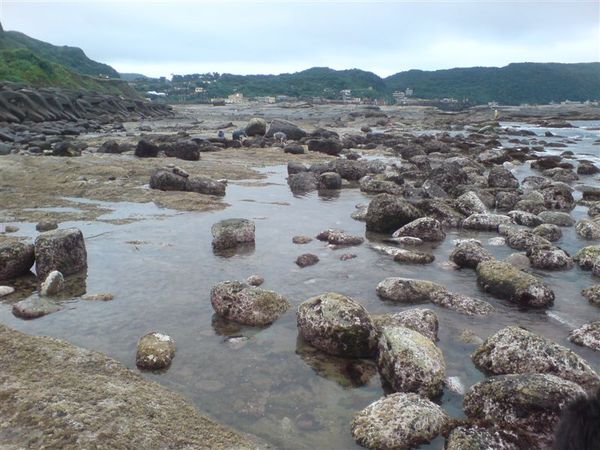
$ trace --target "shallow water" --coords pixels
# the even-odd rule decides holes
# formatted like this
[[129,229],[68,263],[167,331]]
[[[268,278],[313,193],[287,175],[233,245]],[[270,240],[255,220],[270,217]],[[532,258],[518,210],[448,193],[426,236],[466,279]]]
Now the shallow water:
[[[368,203],[370,197],[355,189],[344,189],[334,196],[293,196],[287,187],[285,166],[265,168],[268,177],[263,184],[230,182],[225,201],[233,206],[222,211],[207,213],[182,213],[146,204],[94,202],[115,211],[99,219],[142,219],[129,224],[115,225],[104,222],[67,222],[60,225],[80,227],[86,238],[89,267],[86,280],[80,279],[75,292],[113,292],[114,302],[90,302],[69,298],[62,311],[28,322],[12,316],[10,303],[24,297],[15,293],[0,305],[0,321],[24,332],[62,337],[77,345],[107,353],[134,370],[137,339],[152,330],[168,334],[177,341],[177,353],[171,367],[165,373],[143,373],[146,377],[182,393],[202,410],[231,426],[260,436],[278,448],[300,449],[305,448],[334,449],[359,448],[351,438],[350,423],[355,413],[384,394],[377,372],[362,386],[348,360],[326,356],[310,348],[297,336],[295,308],[308,297],[329,291],[340,292],[358,300],[373,314],[398,311],[409,308],[381,301],[375,293],[375,285],[385,277],[394,276],[428,279],[446,285],[449,289],[486,300],[496,307],[497,312],[487,317],[468,317],[428,304],[440,320],[439,342],[447,364],[447,376],[458,376],[466,387],[483,378],[468,356],[476,345],[463,343],[458,335],[465,328],[483,338],[509,324],[520,324],[574,350],[598,369],[600,365],[599,353],[573,345],[566,339],[570,328],[600,317],[600,311],[581,296],[580,290],[599,281],[577,268],[564,272],[535,271],[556,293],[556,303],[549,311],[525,311],[479,291],[474,270],[450,270],[446,264],[455,238],[476,237],[500,259],[514,252],[509,247],[489,245],[487,241],[498,234],[449,230],[446,240],[432,250],[437,260],[428,266],[402,265],[369,247],[384,237],[369,233],[364,245],[333,250],[316,240],[306,245],[293,245],[292,236],[302,234],[313,236],[326,228],[337,227],[354,234],[365,235],[365,224],[349,218],[358,203]],[[221,280],[242,279],[255,273],[265,277],[264,287],[284,294],[294,306],[270,327],[259,329],[226,323],[214,316],[209,297],[210,288]],[[215,221],[233,217],[250,218],[256,221],[256,245],[230,257],[217,256],[212,253],[210,227]],[[585,133],[580,129],[561,129],[557,134],[580,132],[583,139],[558,150],[597,154],[600,147],[590,145],[599,132]],[[577,238],[573,227],[563,229],[564,237],[557,244],[572,254],[582,246],[595,243]],[[452,416],[461,416],[462,396],[446,390],[439,401]],[[309,252],[319,255],[320,263],[300,270],[294,262],[298,255]],[[21,227],[20,234],[36,236],[34,224],[14,223]],[[526,164],[514,169],[520,178],[533,173]],[[422,448],[443,449],[442,437]],[[575,219],[585,216],[586,208],[578,207],[572,212]],[[344,253],[355,253],[358,257],[344,262],[338,259]],[[596,183],[595,177],[583,177],[579,182]],[[545,129],[535,128],[542,140]]]

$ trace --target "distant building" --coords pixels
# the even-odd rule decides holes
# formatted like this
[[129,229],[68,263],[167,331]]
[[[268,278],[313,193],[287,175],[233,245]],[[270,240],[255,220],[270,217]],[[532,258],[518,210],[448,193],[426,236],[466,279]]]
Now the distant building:
[[405,92],[401,91],[394,91],[392,95],[394,99],[397,104],[403,103],[406,98],[406,96]]
[[202,87],[196,87],[194,90],[195,93],[204,93],[205,91],[206,90]]
[[163,92],[151,91],[147,91],[146,94],[147,95],[151,97],[166,97],[167,95],[167,94]]
[[413,95],[413,89],[411,88],[406,88],[405,93],[406,97],[409,97]]
[[256,97],[255,100],[261,103],[274,104],[276,101],[275,97],[271,96],[258,96],[260,97]]
[[244,94],[240,93],[235,93],[230,95],[229,95],[225,101],[226,103],[231,104],[240,104],[245,102]]
[[350,89],[343,89],[345,90],[340,90],[340,92],[341,98],[343,102],[349,102],[352,98]]

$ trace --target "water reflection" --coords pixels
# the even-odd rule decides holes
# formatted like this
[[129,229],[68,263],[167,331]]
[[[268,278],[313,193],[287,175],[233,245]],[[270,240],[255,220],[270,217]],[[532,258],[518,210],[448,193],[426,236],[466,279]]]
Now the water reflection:
[[309,366],[314,370],[316,374],[331,381],[335,382],[344,388],[357,388],[375,382],[373,379],[378,379],[378,372],[374,361],[365,359],[359,359],[345,358],[329,355],[313,347],[304,340],[299,333],[297,340],[296,354]]
[[233,247],[221,249],[213,248],[213,254],[220,257],[225,258],[230,258],[234,256],[248,256],[252,255],[255,251],[256,246],[254,242],[248,243],[240,243]]

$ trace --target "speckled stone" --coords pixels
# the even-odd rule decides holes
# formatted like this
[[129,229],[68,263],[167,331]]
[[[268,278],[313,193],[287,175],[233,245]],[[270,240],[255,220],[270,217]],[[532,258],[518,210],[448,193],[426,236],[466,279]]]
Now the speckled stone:
[[427,397],[434,397],[440,394],[443,388],[445,376],[445,364],[442,352],[430,339],[418,332],[405,327],[391,325],[383,327],[379,339],[377,364],[381,375],[396,392],[415,392]]
[[138,342],[136,357],[136,364],[140,369],[153,370],[165,369],[170,366],[172,360],[175,354],[176,346],[175,341],[170,336],[156,332],[150,332],[142,337]]
[[586,387],[600,386],[600,377],[585,360],[572,351],[548,339],[516,326],[510,326],[500,330],[486,339],[484,343],[473,353],[472,360],[477,367],[486,372],[492,374],[527,373],[549,373],[574,382]]
[[224,281],[214,286],[211,291],[211,303],[215,311],[223,318],[247,325],[256,326],[260,326],[267,325],[273,322],[289,308],[289,302],[281,295],[272,291],[248,285],[238,281]]
[[297,324],[299,332],[305,340],[318,349],[330,354],[351,357],[368,357],[374,354],[376,343],[376,331],[372,320],[365,308],[356,301],[341,294],[335,293],[326,293],[306,300],[300,305],[297,312]]
[[376,401],[357,414],[352,422],[351,429],[353,437],[360,445],[372,449],[410,449],[429,442],[443,432],[449,421],[447,414],[436,404],[416,394],[406,393],[395,393]]

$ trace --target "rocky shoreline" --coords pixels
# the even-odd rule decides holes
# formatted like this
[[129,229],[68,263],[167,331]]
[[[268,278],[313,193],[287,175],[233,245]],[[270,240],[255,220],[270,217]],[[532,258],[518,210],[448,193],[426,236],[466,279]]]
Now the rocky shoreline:
[[[458,229],[470,233],[472,238],[458,240],[445,259],[445,268],[471,280],[485,300],[467,295],[434,281],[401,276],[384,277],[372,290],[382,301],[402,309],[400,313],[377,315],[364,308],[365,300],[331,291],[299,301],[258,286],[265,280],[257,275],[247,281],[227,280],[205,289],[216,315],[227,323],[261,329],[295,313],[298,335],[318,352],[351,361],[369,361],[355,379],[379,374],[386,395],[357,412],[351,426],[353,439],[367,448],[411,448],[444,435],[448,449],[471,445],[520,449],[519,440],[534,448],[547,448],[564,405],[599,389],[598,358],[588,361],[559,343],[518,326],[497,328],[476,346],[471,363],[488,377],[465,388],[448,374],[448,360],[438,340],[442,311],[490,322],[508,305],[531,315],[550,311],[562,300],[544,277],[552,272],[557,278],[577,269],[600,275],[600,224],[600,198],[594,175],[600,172],[596,162],[579,158],[566,148],[577,141],[548,130],[545,136],[489,120],[490,110],[448,115],[432,111],[372,107],[328,110],[310,119],[304,108],[264,110],[261,118],[242,111],[217,112],[200,108],[192,118],[184,107],[172,121],[125,125],[125,129],[82,134],[69,140],[64,153],[60,142],[51,142],[46,150],[32,151],[31,141],[11,142],[10,154],[0,157],[0,173],[6,174],[0,192],[7,199],[4,222],[48,218],[27,211],[28,207],[64,205],[65,197],[157,202],[183,211],[225,208],[223,197],[238,180],[265,177],[255,169],[264,165],[287,164],[287,184],[294,196],[315,193],[328,198],[345,189],[359,189],[370,201],[357,207],[351,218],[364,223],[366,238],[337,228],[324,230],[314,237],[332,251],[368,246],[399,268],[439,264],[436,248]],[[248,219],[229,219],[212,225],[213,254],[226,258],[255,247],[255,222]],[[175,344],[169,336],[154,332],[141,338],[137,366],[167,368],[175,354]],[[600,348],[597,319],[567,333],[573,343],[595,351]],[[453,418],[437,404],[444,391],[464,395],[463,418]],[[24,262],[0,281],[10,286],[14,277],[27,273],[43,252],[23,248]],[[6,233],[0,244],[0,261],[15,260],[24,244]],[[527,115],[528,121],[558,129],[571,127],[565,115]],[[303,252],[295,261],[299,271],[321,266],[320,255]],[[564,232],[578,239],[579,250],[572,254],[561,247]],[[574,220],[572,212],[577,207],[586,207],[589,218]],[[29,189],[29,180],[19,180],[23,173],[44,183],[39,188]],[[505,258],[490,250],[490,242],[512,253]],[[312,236],[294,236],[294,246],[310,244]],[[597,305],[596,285],[585,292],[592,306]],[[535,173],[517,177],[517,169],[527,164]],[[420,127],[438,126],[435,134],[416,133]],[[58,221],[73,219],[69,214],[50,213]],[[248,135],[240,140],[228,137],[237,129]],[[53,268],[51,264],[38,275],[41,281]],[[345,262],[357,256],[348,252],[338,259]],[[217,136],[218,130],[227,130],[226,138]],[[93,167],[98,176],[86,175]],[[494,234],[487,242],[479,237]]]

